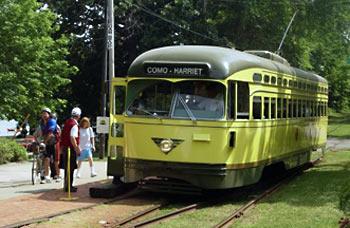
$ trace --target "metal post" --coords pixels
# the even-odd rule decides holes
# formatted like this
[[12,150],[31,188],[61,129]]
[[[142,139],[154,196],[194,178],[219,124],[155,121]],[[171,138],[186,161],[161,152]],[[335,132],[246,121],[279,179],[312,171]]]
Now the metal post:
[[109,89],[111,92],[111,81],[114,76],[115,72],[114,65],[114,10],[113,6],[114,6],[113,0],[107,0],[107,41],[108,61],[108,73]]
[[[104,69],[103,76],[103,88],[104,92],[102,100],[102,116],[107,116],[107,94],[109,94],[111,90],[111,81],[114,76],[115,72],[114,65],[114,4],[113,0],[106,0],[105,4],[106,30],[106,36],[104,66],[103,71]],[[105,144],[106,140],[105,134],[100,134],[100,149],[99,156],[101,159],[104,157],[106,148]]]

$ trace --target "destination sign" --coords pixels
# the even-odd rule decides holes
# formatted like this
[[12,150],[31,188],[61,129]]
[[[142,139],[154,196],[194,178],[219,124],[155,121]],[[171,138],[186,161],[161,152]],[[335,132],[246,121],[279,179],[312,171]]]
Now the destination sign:
[[175,77],[208,77],[209,75],[209,69],[208,65],[204,64],[175,64],[163,63],[145,63],[144,66],[144,70],[146,75],[158,76]]

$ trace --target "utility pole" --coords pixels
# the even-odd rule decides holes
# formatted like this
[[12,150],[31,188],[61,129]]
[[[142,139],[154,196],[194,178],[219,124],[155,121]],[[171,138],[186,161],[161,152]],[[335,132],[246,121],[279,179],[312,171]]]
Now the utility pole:
[[[103,93],[102,100],[102,116],[107,116],[107,96],[110,95],[111,87],[111,81],[115,74],[114,65],[114,4],[113,0],[106,0],[105,5],[106,30],[105,39],[104,63],[103,66],[103,78],[102,89]],[[105,154],[106,148],[106,134],[100,134],[100,147],[99,158],[103,159]]]
[[108,73],[109,89],[111,92],[111,81],[115,75],[114,62],[114,10],[113,6],[114,6],[113,0],[107,0],[107,42],[108,62]]

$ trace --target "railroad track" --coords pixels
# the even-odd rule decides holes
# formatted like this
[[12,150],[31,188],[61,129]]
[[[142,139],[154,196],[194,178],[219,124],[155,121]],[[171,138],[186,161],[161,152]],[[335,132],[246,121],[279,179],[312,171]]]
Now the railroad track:
[[[153,217],[140,221],[140,220],[165,207],[170,204],[169,202],[151,207],[147,209],[125,219],[119,222],[112,224],[112,227],[143,227],[158,223],[181,215],[185,213],[192,212],[200,208],[209,207],[213,206],[223,201],[226,196],[223,196],[216,200],[212,201],[206,201],[195,203],[188,204],[180,208],[174,210],[168,213]],[[293,171],[287,173],[282,179],[272,186],[265,190],[260,194],[240,207],[234,210],[224,219],[214,226],[214,228],[218,228],[225,227],[233,223],[238,219],[242,217],[247,210],[253,207],[260,201],[275,192],[283,186],[292,180],[301,173],[306,170],[312,167],[321,160],[317,158],[315,161],[308,163],[303,166],[293,170]]]
[[305,166],[300,167],[292,172],[291,174],[287,175],[280,181],[276,184],[264,191],[264,192],[248,202],[239,208],[235,210],[228,216],[216,225],[215,224],[214,228],[219,228],[226,227],[231,224],[244,215],[245,212],[253,207],[260,201],[275,192],[283,186],[292,180],[302,172],[312,167],[321,161],[321,157],[317,159],[304,165]]
[[[153,206],[150,207],[145,210],[141,211],[134,215],[115,223],[109,223],[107,227],[142,227],[147,226],[182,215],[182,214],[192,212],[200,208],[208,207],[208,208],[220,203],[227,201],[228,193],[218,198],[194,203],[188,203],[184,206],[176,209],[168,213],[156,216],[143,220],[142,219],[163,208],[173,203],[175,201],[170,201]],[[281,181],[264,191],[256,197],[240,207],[234,210],[224,219],[214,226],[216,228],[228,226],[244,215],[245,212],[255,206],[260,201],[278,190],[279,188],[293,179],[302,172],[313,166],[321,160],[317,158],[315,161],[306,164],[300,168],[295,170],[292,174],[286,175]],[[19,223],[9,225],[4,227],[19,227],[36,223],[50,220],[50,219],[58,216],[76,211],[84,210],[95,207],[102,204],[109,204],[117,201],[135,196],[141,192],[135,189],[118,197],[102,203],[81,208],[66,211],[31,220],[23,221]],[[237,197],[247,194],[244,190],[240,192],[242,194],[236,192],[234,196]]]
[[113,225],[113,227],[142,227],[154,224],[176,216],[187,212],[196,210],[202,206],[202,203],[193,203],[177,209],[168,213],[144,220],[140,222],[138,222],[134,223],[141,218],[145,217],[155,211],[165,207],[167,204],[157,205],[153,207],[151,207],[132,216],[125,219],[118,223]]

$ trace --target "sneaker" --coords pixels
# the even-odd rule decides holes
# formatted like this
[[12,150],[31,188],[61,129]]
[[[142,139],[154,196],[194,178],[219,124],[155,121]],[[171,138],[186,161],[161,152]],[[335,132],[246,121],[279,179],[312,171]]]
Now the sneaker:
[[45,184],[46,182],[45,178],[44,180],[43,178],[40,182],[40,184]]
[[62,179],[59,175],[56,179],[56,183],[60,183],[62,180]]
[[93,177],[97,176],[97,173],[94,171],[91,172],[91,177]]
[[51,183],[51,179],[49,177],[45,177],[44,181],[47,183]]

